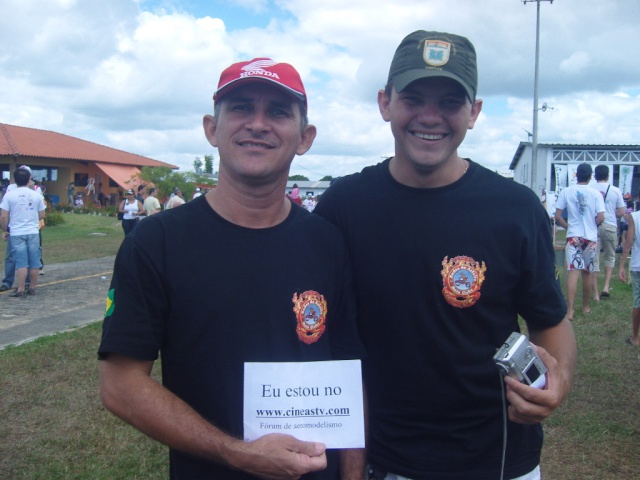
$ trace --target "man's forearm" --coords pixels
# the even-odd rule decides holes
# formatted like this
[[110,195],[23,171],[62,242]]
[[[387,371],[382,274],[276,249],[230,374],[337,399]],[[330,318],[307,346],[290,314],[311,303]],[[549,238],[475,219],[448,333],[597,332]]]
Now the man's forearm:
[[325,445],[310,442],[303,442],[287,435],[274,434],[265,436],[253,442],[248,442],[229,436],[199,415],[192,407],[149,376],[153,362],[140,362],[116,355],[111,355],[100,363],[100,382],[101,400],[106,408],[150,437],[174,449],[213,461],[232,469],[241,470],[263,478],[297,478],[303,474],[326,468]]
[[147,435],[173,448],[200,456],[220,461],[221,442],[218,435],[222,433],[201,417],[187,404],[141,370],[127,370],[126,373],[114,366],[110,358],[100,362],[101,397],[106,408]]
[[544,348],[549,354],[555,358],[558,363],[559,370],[563,373],[564,380],[563,391],[564,389],[563,399],[567,395],[571,386],[576,366],[576,355],[577,351],[575,337],[571,323],[566,317],[561,323],[552,328],[536,331],[530,329],[530,336],[533,343]]

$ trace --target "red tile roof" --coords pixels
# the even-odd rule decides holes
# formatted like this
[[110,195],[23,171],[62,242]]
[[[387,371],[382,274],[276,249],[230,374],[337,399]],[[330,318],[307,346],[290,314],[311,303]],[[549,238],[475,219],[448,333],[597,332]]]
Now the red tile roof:
[[22,157],[40,157],[125,165],[141,167],[145,166],[178,168],[177,166],[135,154],[130,153],[54,132],[10,125],[0,123],[0,155],[13,155],[17,153]]

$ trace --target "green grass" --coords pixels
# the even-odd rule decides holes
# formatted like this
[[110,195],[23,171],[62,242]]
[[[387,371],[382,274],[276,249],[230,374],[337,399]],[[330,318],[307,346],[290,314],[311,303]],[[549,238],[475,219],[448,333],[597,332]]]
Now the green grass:
[[[156,479],[168,477],[168,454],[166,448],[147,438],[106,411],[99,403],[96,352],[100,336],[100,324],[93,324],[80,329],[0,351],[0,479],[106,479]],[[578,343],[578,366],[573,389],[564,404],[543,424],[546,434],[542,462],[543,474],[549,480],[623,480],[637,478],[640,465],[640,415],[640,349],[627,345],[623,340],[630,335],[632,295],[631,287],[614,278],[610,298],[592,304],[592,313],[586,316],[578,310],[573,323]],[[122,237],[121,227],[114,228],[114,219],[79,218],[77,223],[66,223],[67,233],[47,229],[51,237],[45,237],[45,252],[54,253],[56,242],[73,245],[73,251],[89,253],[94,248],[83,245],[96,240],[87,233],[100,228],[110,236],[120,240],[99,250],[100,256],[114,253]]]
[[[43,259],[46,264],[63,263],[74,261],[115,255],[124,237],[123,229],[118,221],[113,217],[67,213],[63,213],[65,222],[55,226],[47,227],[42,230],[43,249]],[[6,248],[0,248],[0,262],[4,262]],[[0,269],[4,270],[3,265]]]
[[168,452],[166,448],[148,438],[112,415],[102,407],[99,400],[96,350],[100,339],[101,324],[96,323],[68,333],[42,338],[31,343],[16,347],[8,347],[0,353],[0,478],[16,480],[26,479],[59,480],[82,479],[151,479],[168,478]]

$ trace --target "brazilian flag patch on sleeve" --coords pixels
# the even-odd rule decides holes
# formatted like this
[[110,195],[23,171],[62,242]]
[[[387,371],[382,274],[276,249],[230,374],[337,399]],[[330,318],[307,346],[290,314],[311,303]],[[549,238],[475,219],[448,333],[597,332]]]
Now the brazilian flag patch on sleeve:
[[107,294],[106,305],[105,318],[111,316],[113,312],[115,307],[114,300],[114,295],[115,289],[110,289]]

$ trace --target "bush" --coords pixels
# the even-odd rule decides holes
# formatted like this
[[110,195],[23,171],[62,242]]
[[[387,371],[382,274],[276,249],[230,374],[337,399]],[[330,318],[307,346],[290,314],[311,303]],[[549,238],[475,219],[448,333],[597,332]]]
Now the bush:
[[101,207],[93,205],[85,205],[80,207],[76,207],[64,204],[65,205],[55,205],[48,208],[49,212],[67,213],[86,214],[103,216],[116,217],[117,215],[118,206],[111,206]]
[[63,214],[57,211],[51,211],[45,216],[44,220],[45,226],[49,227],[64,223],[65,221]]
[[118,206],[108,206],[104,208],[104,214],[108,216],[116,217],[118,212]]

